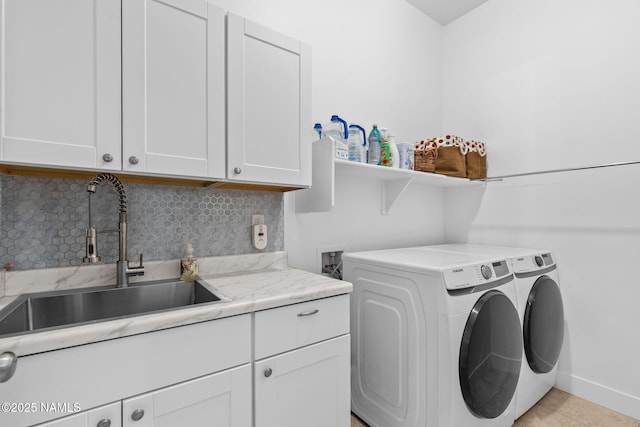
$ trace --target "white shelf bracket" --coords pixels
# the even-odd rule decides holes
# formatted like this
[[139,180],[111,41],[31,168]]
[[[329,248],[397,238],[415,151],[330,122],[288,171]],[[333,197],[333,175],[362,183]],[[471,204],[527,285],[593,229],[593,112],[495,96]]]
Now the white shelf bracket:
[[412,178],[406,178],[402,179],[384,181],[382,187],[382,215],[388,215],[391,209],[408,187],[412,181]]

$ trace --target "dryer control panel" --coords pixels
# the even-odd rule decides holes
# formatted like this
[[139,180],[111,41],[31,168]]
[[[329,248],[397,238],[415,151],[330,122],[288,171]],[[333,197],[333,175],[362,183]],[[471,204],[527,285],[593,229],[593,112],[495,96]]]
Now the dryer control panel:
[[446,289],[459,289],[477,286],[495,281],[511,274],[507,260],[500,260],[481,264],[460,266],[447,269],[444,273]]
[[549,267],[555,265],[553,258],[551,253],[540,253],[540,254],[521,256],[515,257],[511,259],[514,273],[522,273],[538,271]]

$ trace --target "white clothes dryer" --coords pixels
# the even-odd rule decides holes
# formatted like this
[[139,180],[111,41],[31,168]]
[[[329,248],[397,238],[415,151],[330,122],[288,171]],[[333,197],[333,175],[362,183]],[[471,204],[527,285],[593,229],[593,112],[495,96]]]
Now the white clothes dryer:
[[513,273],[504,257],[450,253],[421,248],[397,249],[343,254],[344,278],[353,284],[351,303],[352,411],[373,427],[506,427],[512,425],[515,418],[513,397],[517,386],[522,358],[521,328],[516,307],[516,294]]
[[547,250],[471,244],[447,244],[430,246],[429,248],[454,252],[490,256],[505,256],[516,278],[515,284],[517,292],[517,306],[522,325],[524,356],[515,400],[515,415],[517,419],[538,402],[555,384],[557,376],[557,364],[564,337],[564,313],[557,268],[553,254]]

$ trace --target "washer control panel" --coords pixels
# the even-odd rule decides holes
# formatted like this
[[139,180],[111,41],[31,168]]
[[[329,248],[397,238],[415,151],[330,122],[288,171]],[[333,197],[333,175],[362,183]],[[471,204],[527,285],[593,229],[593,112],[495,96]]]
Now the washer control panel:
[[456,267],[445,270],[445,280],[447,289],[459,289],[468,287],[472,287],[490,282],[511,274],[508,264],[505,259],[497,261],[480,264]]
[[485,280],[486,279],[490,279],[493,275],[491,268],[487,265],[482,265],[481,268],[481,273]]
[[520,273],[531,272],[547,268],[555,264],[552,255],[549,253],[539,253],[541,254],[530,255],[512,258],[512,264],[514,273]]

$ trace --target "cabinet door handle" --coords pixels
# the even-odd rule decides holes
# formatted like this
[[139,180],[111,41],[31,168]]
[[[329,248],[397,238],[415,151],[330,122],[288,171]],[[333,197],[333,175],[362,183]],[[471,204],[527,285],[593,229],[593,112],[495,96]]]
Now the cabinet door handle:
[[233,172],[235,173],[233,174],[240,174],[242,171],[240,167],[235,167]]
[[107,153],[102,156],[103,161],[107,162],[108,163],[113,161],[113,156],[111,154]]
[[310,316],[318,313],[320,311],[317,309],[313,309],[315,310],[311,310],[303,312],[297,314],[298,317],[301,317]]
[[96,427],[109,427],[111,426],[111,422],[110,419],[103,419],[97,423]]
[[134,421],[138,421],[142,419],[143,418],[145,413],[143,409],[136,409],[131,415],[131,419]]
[[8,381],[14,375],[17,365],[18,357],[12,352],[5,352],[0,355],[0,383]]
[[272,375],[272,370],[271,368],[267,368],[264,372],[264,376],[268,378],[269,377]]
[[135,165],[139,163],[139,159],[135,156],[130,156],[128,160],[133,165]]

